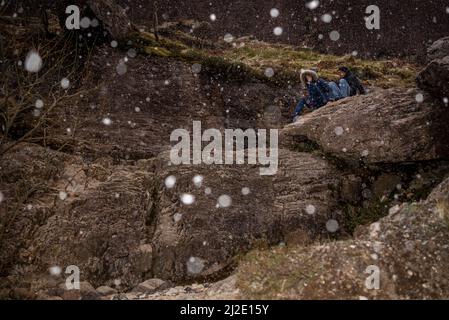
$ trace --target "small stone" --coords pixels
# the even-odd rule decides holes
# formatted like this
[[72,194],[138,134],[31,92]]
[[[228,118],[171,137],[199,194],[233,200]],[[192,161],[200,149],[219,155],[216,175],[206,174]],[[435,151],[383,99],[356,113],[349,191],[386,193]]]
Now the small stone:
[[118,291],[108,286],[101,286],[96,289],[96,290],[100,295],[105,296],[114,294],[118,293],[116,292]]
[[136,286],[132,291],[132,292],[150,294],[156,292],[159,288],[159,290],[166,289],[168,284],[166,281],[159,279],[153,278],[155,279],[150,279],[143,282]]

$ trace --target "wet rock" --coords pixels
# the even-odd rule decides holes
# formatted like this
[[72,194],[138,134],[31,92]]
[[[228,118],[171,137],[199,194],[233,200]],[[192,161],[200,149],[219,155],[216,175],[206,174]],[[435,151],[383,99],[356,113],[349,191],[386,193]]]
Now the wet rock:
[[[417,82],[419,87],[432,95],[436,98],[441,101],[447,105],[448,104],[447,100],[449,97],[449,54],[444,57],[439,59],[432,60],[419,74],[417,78]],[[446,98],[445,103],[443,100]]]
[[100,297],[100,295],[90,283],[86,281],[81,281],[79,284],[79,289],[67,289],[66,284],[64,283],[60,285],[60,287],[63,291],[62,295],[60,296],[65,300],[98,300]]
[[393,192],[401,182],[401,177],[397,176],[398,175],[386,174],[382,174],[382,175],[378,177],[372,186],[373,194],[380,199],[384,196],[389,196],[391,192]]
[[434,60],[441,59],[447,56],[449,56],[449,37],[445,37],[436,41],[428,48],[427,53],[427,58],[428,62],[430,62]]
[[169,284],[168,282],[160,279],[150,279],[141,283],[136,287],[133,289],[133,293],[137,293],[137,294],[141,293],[146,294],[150,294],[156,292],[156,291],[166,289]]
[[[152,173],[141,168],[125,166],[104,167],[98,163],[84,164],[80,158],[69,156],[37,146],[23,145],[5,156],[2,160],[2,190],[14,190],[7,186],[15,182],[16,188],[23,188],[24,192],[29,188],[35,188],[33,195],[20,209],[10,226],[11,231],[4,240],[4,248],[1,252],[3,261],[29,264],[30,272],[55,266],[64,270],[68,266],[74,265],[78,267],[83,277],[96,285],[112,283],[118,278],[123,287],[134,286],[140,282],[142,273],[147,272],[151,267],[149,246],[142,246],[147,236],[146,222],[152,203]],[[21,248],[19,255],[15,248]]]
[[448,132],[446,128],[449,116],[447,109],[440,103],[434,103],[432,99],[421,97],[419,92],[413,89],[406,91],[402,89],[390,89],[388,90],[377,90],[370,94],[343,99],[335,103],[331,103],[313,112],[303,116],[296,122],[285,127],[283,134],[292,136],[303,137],[318,144],[320,149],[352,164],[356,164],[360,161],[367,163],[399,163],[409,161],[418,161],[440,159],[445,159],[449,158]]
[[114,39],[121,40],[126,39],[135,29],[131,21],[127,15],[125,10],[118,4],[114,1],[108,0],[86,0],[89,7],[95,14],[98,19],[103,23],[105,28],[110,34]]
[[[390,215],[371,225],[359,229],[354,240],[342,241],[309,247],[299,247],[292,249],[277,249],[270,252],[254,252],[239,268],[239,284],[245,298],[306,299],[358,299],[362,297],[369,299],[447,299],[449,290],[449,277],[446,272],[449,261],[448,247],[449,239],[449,226],[439,214],[431,195],[430,200],[421,203],[405,204],[392,211]],[[436,189],[438,194],[442,191],[449,193],[447,180]],[[264,278],[264,282],[255,280]],[[374,281],[378,275],[379,282]],[[299,275],[292,278],[292,274]]]
[[[153,271],[155,276],[176,281],[219,275],[232,265],[233,257],[238,253],[244,252],[257,245],[265,244],[276,245],[285,240],[286,236],[299,229],[303,230],[301,237],[307,242],[328,236],[328,232],[324,224],[331,218],[338,217],[337,208],[340,197],[340,186],[347,176],[319,156],[283,150],[279,150],[279,169],[275,176],[261,176],[257,166],[240,165],[218,166],[197,165],[169,166],[167,154],[161,155],[156,171],[159,178],[159,216],[153,240],[153,252],[154,258]],[[172,188],[165,188],[164,180],[171,175],[177,176],[176,185]],[[182,202],[180,198],[182,194],[194,195],[194,202],[189,205]],[[195,186],[192,180],[195,175],[203,176],[202,187]],[[220,201],[223,195],[226,200],[224,206]],[[243,188],[251,192],[242,193]]]
[[103,296],[107,296],[112,295],[117,293],[117,290],[112,288],[108,286],[101,286],[96,289],[96,290],[99,294]]

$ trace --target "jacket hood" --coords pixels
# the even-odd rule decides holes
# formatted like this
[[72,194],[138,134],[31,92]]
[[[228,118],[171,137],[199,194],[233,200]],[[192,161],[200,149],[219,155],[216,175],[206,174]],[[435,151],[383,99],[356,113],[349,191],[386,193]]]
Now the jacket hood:
[[302,70],[300,76],[301,82],[303,85],[307,85],[306,76],[310,75],[313,79],[313,81],[317,81],[318,79],[318,75],[315,71],[311,70]]

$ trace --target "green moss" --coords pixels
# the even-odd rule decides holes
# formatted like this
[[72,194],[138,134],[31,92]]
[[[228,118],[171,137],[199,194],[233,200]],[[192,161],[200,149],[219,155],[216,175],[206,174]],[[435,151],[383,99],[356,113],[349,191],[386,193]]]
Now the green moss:
[[388,206],[386,202],[382,202],[378,199],[374,199],[368,203],[366,207],[362,206],[355,206],[348,204],[343,207],[343,224],[346,230],[347,231],[352,234],[358,226],[369,224],[373,223],[377,221],[381,218],[386,216],[388,212]]

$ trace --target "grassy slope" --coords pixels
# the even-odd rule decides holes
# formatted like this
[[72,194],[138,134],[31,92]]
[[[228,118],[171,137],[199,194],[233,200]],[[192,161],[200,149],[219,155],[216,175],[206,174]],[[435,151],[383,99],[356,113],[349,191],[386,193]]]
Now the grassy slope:
[[[190,63],[201,63],[211,73],[235,80],[255,80],[269,82],[279,86],[294,85],[299,82],[299,75],[302,68],[317,68],[321,76],[330,80],[338,79],[337,68],[343,64],[354,70],[367,85],[376,86],[385,88],[392,87],[410,87],[414,85],[416,75],[419,69],[418,65],[402,60],[370,60],[357,58],[351,55],[339,56],[321,54],[310,49],[276,44],[271,44],[249,39],[236,39],[232,45],[223,41],[215,43],[206,40],[200,39],[178,30],[167,29],[162,32],[160,40],[156,41],[153,34],[145,32],[140,32],[134,36],[137,42],[141,42],[147,54],[178,58]],[[266,68],[272,68],[275,72],[273,78],[267,78],[264,74]]]

